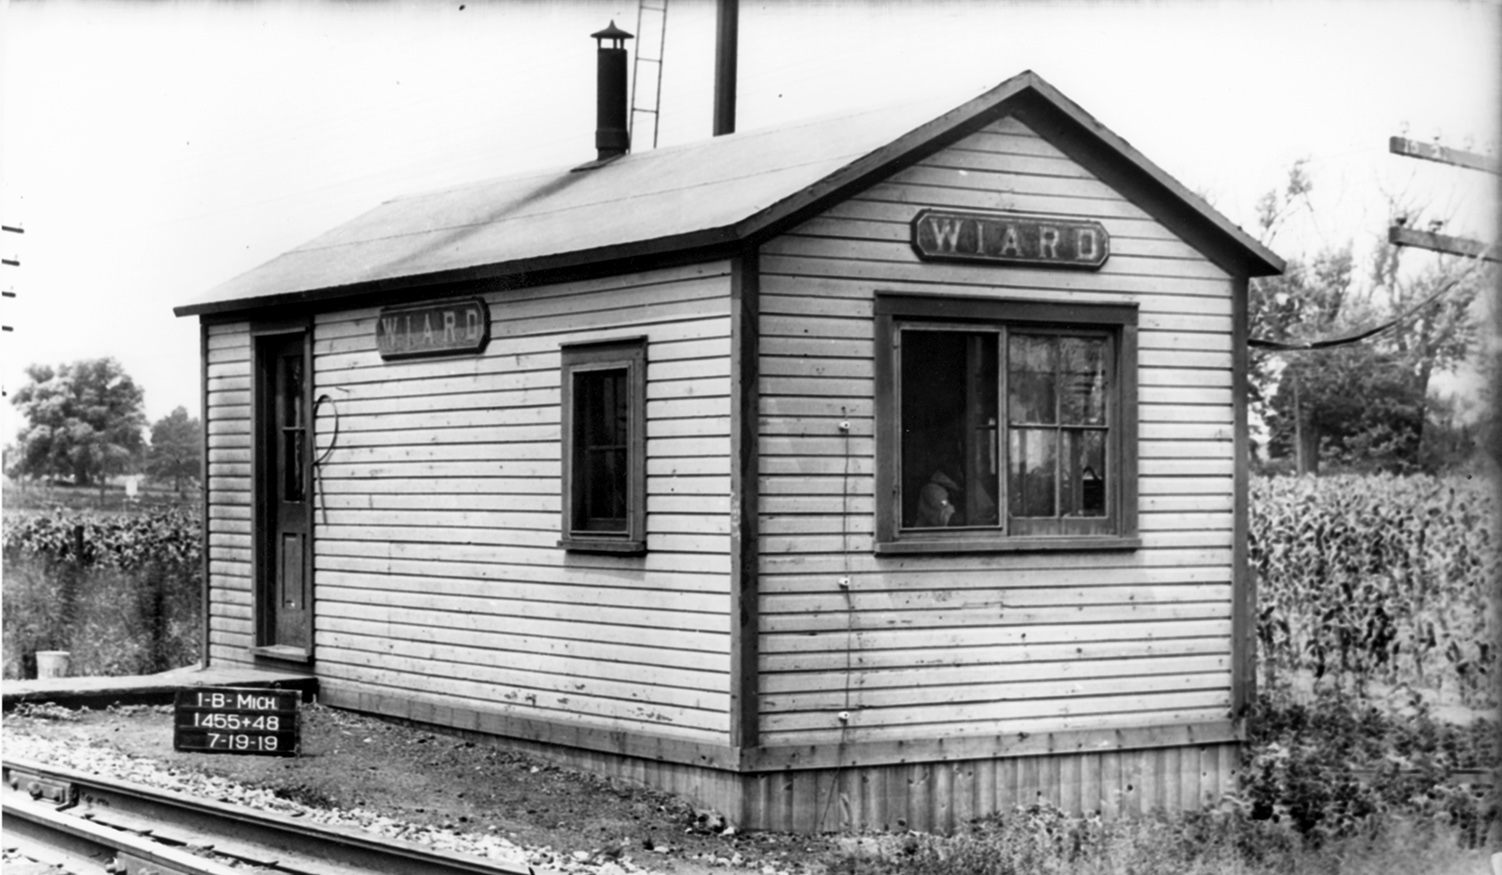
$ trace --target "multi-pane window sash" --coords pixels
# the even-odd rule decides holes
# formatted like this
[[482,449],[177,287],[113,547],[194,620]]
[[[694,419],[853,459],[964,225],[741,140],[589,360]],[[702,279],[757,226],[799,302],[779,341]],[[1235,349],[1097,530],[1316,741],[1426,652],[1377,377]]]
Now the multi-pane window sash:
[[563,347],[561,371],[563,534],[558,545],[573,551],[633,553],[645,551],[645,394],[646,340],[635,338],[629,340]]
[[878,483],[877,552],[1124,548],[1136,547],[1136,310],[1130,305],[1083,305],[881,294],[877,301]]

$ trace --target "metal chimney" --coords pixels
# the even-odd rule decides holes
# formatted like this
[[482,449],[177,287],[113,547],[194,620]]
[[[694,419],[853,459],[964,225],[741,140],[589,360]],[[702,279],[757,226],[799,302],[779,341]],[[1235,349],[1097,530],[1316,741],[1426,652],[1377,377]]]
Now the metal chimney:
[[598,160],[602,161],[626,154],[629,150],[628,111],[628,77],[627,52],[624,46],[625,40],[632,39],[633,35],[618,28],[612,20],[607,28],[591,35],[597,42],[597,119],[596,142]]
[[713,135],[718,136],[735,132],[738,38],[738,0],[717,0],[717,29],[714,86]]

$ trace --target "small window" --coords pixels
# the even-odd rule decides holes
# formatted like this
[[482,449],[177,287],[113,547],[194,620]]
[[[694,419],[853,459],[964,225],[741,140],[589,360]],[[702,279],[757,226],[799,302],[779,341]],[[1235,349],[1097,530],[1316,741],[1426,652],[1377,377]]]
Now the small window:
[[560,546],[577,551],[637,553],[645,551],[645,339],[630,340],[562,348],[563,530]]
[[1081,305],[884,295],[877,297],[878,335],[883,353],[878,362],[878,552],[1116,548],[1135,547],[1135,387],[1136,311],[1131,306]]

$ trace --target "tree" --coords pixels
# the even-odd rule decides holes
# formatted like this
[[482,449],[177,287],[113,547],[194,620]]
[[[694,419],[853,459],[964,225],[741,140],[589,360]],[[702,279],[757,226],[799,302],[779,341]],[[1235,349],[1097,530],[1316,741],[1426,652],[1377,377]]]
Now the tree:
[[28,422],[18,435],[14,473],[27,477],[70,478],[79,485],[93,484],[125,470],[143,447],[143,392],[112,357],[51,366],[33,364],[25,370],[30,382],[15,393],[12,399]]
[[1300,463],[1300,473],[1317,473],[1320,460],[1337,463],[1346,468],[1404,472],[1417,467],[1425,417],[1424,395],[1414,374],[1398,356],[1369,344],[1356,344],[1296,354],[1283,370],[1277,389],[1268,406],[1269,454],[1275,457],[1292,457]]
[[[1413,311],[1403,330],[1392,333],[1389,345],[1416,377],[1416,390],[1422,398],[1428,398],[1434,374],[1454,369],[1463,363],[1477,346],[1479,331],[1472,304],[1483,291],[1495,288],[1495,267],[1489,262],[1452,256],[1436,256],[1416,271],[1403,271],[1404,249],[1384,241],[1374,252],[1372,275],[1375,286],[1387,299],[1389,310],[1398,314]],[[1430,415],[1422,419],[1416,454],[1432,459],[1442,459],[1439,448],[1429,446],[1437,440],[1443,444],[1445,410],[1430,399]]]
[[151,440],[146,469],[150,476],[160,481],[171,481],[175,492],[181,493],[183,480],[195,480],[201,476],[202,462],[199,419],[189,417],[185,407],[180,406],[152,425]]
[[[1323,251],[1311,258],[1292,258],[1283,276],[1255,279],[1249,292],[1252,337],[1295,347],[1318,347],[1276,352],[1253,350],[1250,375],[1252,408],[1269,425],[1269,455],[1294,457],[1299,473],[1317,473],[1321,459],[1350,467],[1401,471],[1443,463],[1439,446],[1427,447],[1426,435],[1443,433],[1443,427],[1428,420],[1443,410],[1428,399],[1433,374],[1456,367],[1473,348],[1477,336],[1471,304],[1491,278],[1484,262],[1449,257],[1431,258],[1420,268],[1405,266],[1402,251],[1383,240],[1373,252],[1370,273],[1359,275],[1351,244]],[[1309,194],[1313,186],[1300,161],[1291,170],[1285,188],[1265,194],[1257,206],[1263,241],[1269,243],[1289,217],[1301,209],[1312,209]],[[1352,343],[1326,346],[1325,342],[1359,334],[1378,326],[1390,327]],[[1394,215],[1409,212],[1393,206]]]

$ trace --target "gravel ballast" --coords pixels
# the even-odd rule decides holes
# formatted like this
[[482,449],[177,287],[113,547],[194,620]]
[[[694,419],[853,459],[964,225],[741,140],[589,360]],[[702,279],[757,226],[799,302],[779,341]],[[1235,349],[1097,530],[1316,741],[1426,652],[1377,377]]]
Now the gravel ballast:
[[315,705],[302,707],[301,756],[291,758],[177,752],[172,749],[172,708],[167,706],[127,706],[98,710],[22,705],[6,715],[3,730],[6,759],[23,759],[369,833],[507,864],[595,875],[658,873],[683,875],[740,870],[775,875],[824,872],[835,856],[835,843],[823,839],[765,833],[737,834],[714,812],[697,811],[679,799],[655,791],[566,769],[482,742]]

